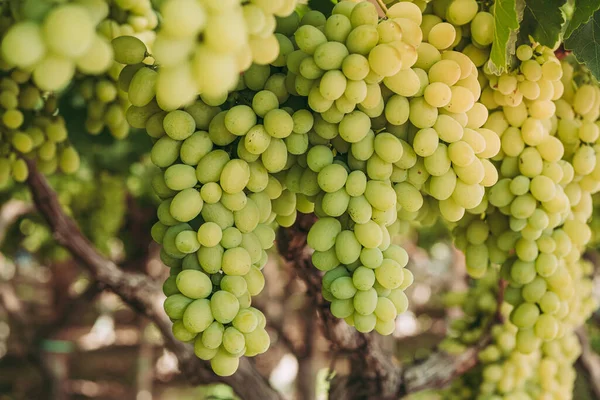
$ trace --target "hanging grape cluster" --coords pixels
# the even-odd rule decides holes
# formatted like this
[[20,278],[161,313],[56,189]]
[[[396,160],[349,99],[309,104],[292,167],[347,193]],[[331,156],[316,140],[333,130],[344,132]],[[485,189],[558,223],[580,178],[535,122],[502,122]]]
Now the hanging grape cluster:
[[[451,229],[457,247],[465,253],[467,271],[474,281],[466,293],[448,295],[448,304],[462,307],[464,316],[451,322],[450,336],[440,346],[448,352],[458,352],[485,339],[479,366],[457,380],[445,394],[456,399],[536,399],[569,398],[574,378],[572,363],[579,351],[574,331],[592,312],[590,266],[580,257],[593,236],[589,224],[593,209],[592,195],[600,190],[600,89],[584,68],[556,58],[553,50],[533,42],[519,43],[513,70],[497,74],[488,62],[494,37],[494,10],[475,0],[387,1],[378,7],[371,2],[343,0],[334,5],[330,15],[300,7],[295,0],[249,1],[163,0],[155,10],[150,0],[51,2],[39,9],[25,1],[16,19],[13,10],[3,9],[0,90],[0,182],[26,180],[28,167],[22,157],[35,159],[43,172],[74,172],[80,164],[56,104],[70,82],[86,109],[85,130],[94,135],[107,129],[115,138],[125,138],[132,128],[145,130],[152,141],[151,160],[161,171],[150,182],[160,202],[151,235],[161,246],[160,258],[171,270],[164,285],[165,307],[177,339],[194,344],[196,356],[209,362],[219,376],[234,374],[240,357],[261,354],[270,347],[265,317],[251,302],[265,286],[263,272],[278,227],[291,227],[300,213],[317,216],[306,238],[315,268],[322,277],[322,293],[333,315],[361,332],[392,333],[409,303],[404,292],[413,282],[406,251],[393,240],[405,225],[428,226],[441,219]],[[115,220],[105,221],[106,238],[115,231]]]

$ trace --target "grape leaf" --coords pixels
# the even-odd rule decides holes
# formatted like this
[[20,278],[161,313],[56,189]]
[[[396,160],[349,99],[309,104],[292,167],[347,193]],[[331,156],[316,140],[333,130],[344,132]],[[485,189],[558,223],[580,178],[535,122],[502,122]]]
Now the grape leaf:
[[600,0],[577,0],[575,3],[574,9],[571,20],[569,21],[568,25],[564,34],[564,39],[569,38],[573,32],[583,24],[589,21],[594,12],[600,9]]
[[585,64],[596,78],[600,78],[600,11],[598,9],[586,23],[580,25],[577,29],[573,31],[569,38],[564,43],[566,50],[571,50],[578,61]]
[[495,23],[494,32],[494,39],[491,50],[490,57],[490,70],[495,73],[499,74],[508,70],[510,59],[515,52],[516,37],[524,6],[523,0],[496,0],[492,8]]
[[529,42],[528,37],[530,34],[536,42],[551,48],[558,42],[562,26],[565,21],[561,8],[567,0],[525,0],[525,6],[524,15],[519,34],[525,43]]

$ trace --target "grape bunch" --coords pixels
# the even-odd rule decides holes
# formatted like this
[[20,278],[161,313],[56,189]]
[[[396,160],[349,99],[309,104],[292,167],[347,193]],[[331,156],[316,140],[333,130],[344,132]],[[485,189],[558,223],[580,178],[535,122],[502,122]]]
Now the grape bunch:
[[565,88],[563,96],[555,100],[556,110],[555,116],[557,127],[557,136],[564,145],[565,149],[564,159],[568,161],[573,166],[574,172],[573,182],[567,190],[572,204],[575,205],[579,203],[578,199],[583,193],[594,194],[600,190],[600,167],[597,144],[599,143],[600,131],[599,119],[600,115],[600,89],[595,85],[589,83],[589,77],[584,74],[581,80],[574,81],[574,68],[567,62],[563,60],[562,65],[565,72],[562,79]]
[[[239,105],[226,110],[206,104],[200,99],[182,109],[167,111],[160,108],[155,98],[156,91],[149,87],[148,76],[157,73],[153,68],[136,63],[122,69],[119,80],[132,103],[127,112],[127,120],[133,127],[146,129],[155,142],[151,152],[151,161],[163,171],[152,179],[153,188],[162,201],[158,208],[158,221],[152,228],[152,237],[162,245],[161,258],[171,269],[171,277],[165,282],[164,289],[166,295],[165,310],[173,322],[173,334],[182,341],[194,341],[196,356],[210,361],[214,371],[223,376],[234,374],[241,355],[253,356],[267,350],[269,343],[263,314],[251,306],[251,297],[257,295],[265,285],[261,270],[267,262],[266,250],[273,246],[275,233],[271,225],[276,216],[271,201],[282,194],[282,185],[267,172],[280,171],[285,166],[287,153],[283,140],[273,137],[271,144],[259,154],[243,153],[245,137],[249,130],[261,128],[251,107]],[[119,37],[114,42],[118,58],[126,39],[134,47],[144,43],[132,37]],[[274,127],[281,128],[281,123],[275,119]],[[291,116],[284,111],[291,122]]]
[[[557,337],[563,328],[560,321],[565,315],[554,315],[555,311],[542,307],[547,298],[567,300],[573,295],[573,284],[564,260],[573,251],[572,257],[579,257],[575,244],[584,239],[573,221],[569,220],[570,204],[564,189],[573,177],[571,165],[561,159],[564,153],[561,141],[553,135],[552,121],[553,107],[548,111],[547,104],[553,104],[551,100],[554,95],[551,91],[548,98],[531,97],[519,102],[503,105],[501,110],[491,113],[485,125],[500,136],[501,152],[495,160],[499,165],[499,182],[488,191],[489,204],[484,220],[475,214],[464,218],[455,231],[458,247],[465,251],[468,271],[477,278],[485,275],[490,264],[502,265],[503,276],[508,280],[507,299],[515,307],[511,314],[511,322],[518,327],[517,348],[524,352],[532,352],[539,346],[540,340],[550,341]],[[522,62],[520,69],[530,71],[534,62],[539,73],[534,82],[558,82],[563,72],[560,63],[553,57],[542,57],[548,50],[540,48],[535,49],[538,55],[533,61],[534,50],[529,46],[528,58]],[[518,97],[522,93],[515,87],[511,93]],[[500,108],[489,104],[485,105],[491,109]],[[489,86],[495,93],[500,90]]]
[[279,44],[274,34],[276,23],[276,17],[284,17],[292,13],[296,5],[296,0],[259,1],[255,0],[243,3],[236,0],[219,2],[208,0],[168,0],[161,3],[159,11],[162,16],[161,24],[152,47],[152,54],[157,64],[161,66],[157,73],[156,82],[156,100],[163,110],[171,111],[193,102],[197,94],[201,94],[204,101],[211,104],[222,102],[226,99],[228,92],[235,89],[239,79],[239,74],[249,68],[252,63],[266,65],[275,60],[279,53]]
[[0,186],[5,186],[11,178],[18,182],[23,182],[28,176],[28,167],[23,157],[35,159],[42,173],[50,174],[57,170],[67,173],[74,173],[79,167],[80,161],[78,151],[68,142],[68,134],[64,119],[56,113],[56,98],[52,96],[43,94],[31,80],[31,74],[19,69],[14,69],[4,65],[0,71],[0,111],[2,115],[0,123]]
[[[84,75],[82,79],[75,80],[76,92],[80,95],[87,110],[87,117],[85,123],[86,130],[91,134],[95,135],[101,133],[106,127],[115,138],[121,139],[129,135],[129,126],[124,115],[130,104],[127,94],[118,84],[118,78],[124,65],[115,60],[104,74],[97,76]],[[141,40],[150,49],[155,38],[155,29],[158,23],[157,15],[148,0],[139,1],[117,2],[110,4],[110,13],[98,25],[97,31],[106,39],[110,41],[117,37],[124,36],[133,36]]]
[[88,133],[95,135],[100,134],[106,126],[112,136],[118,139],[122,139],[128,135],[130,127],[126,119],[126,111],[130,104],[125,92],[119,88],[117,82],[112,79],[112,75],[106,75],[101,78],[91,77],[87,77],[77,83],[77,90],[86,105],[87,117],[85,123],[85,127]]
[[[568,302],[569,316],[563,321],[568,327],[559,337],[543,343],[533,351],[523,350],[519,343],[519,328],[510,322],[509,317],[512,306],[505,302],[500,310],[496,310],[497,295],[499,274],[493,269],[481,279],[476,281],[466,292],[448,294],[446,304],[463,308],[465,317],[450,322],[451,336],[443,341],[439,347],[451,353],[460,353],[468,346],[481,340],[486,328],[481,326],[493,321],[493,316],[499,312],[506,321],[491,328],[490,341],[478,354],[480,364],[452,384],[450,388],[444,392],[445,398],[454,399],[474,398],[481,399],[512,397],[525,399],[536,398],[569,398],[574,380],[574,371],[572,365],[579,355],[579,345],[572,331],[588,318],[595,305],[581,307],[580,301],[591,303],[591,281],[585,277],[592,271],[589,263],[580,261],[569,269],[581,290],[582,297],[574,296]],[[545,300],[546,306],[550,305],[551,301]]]

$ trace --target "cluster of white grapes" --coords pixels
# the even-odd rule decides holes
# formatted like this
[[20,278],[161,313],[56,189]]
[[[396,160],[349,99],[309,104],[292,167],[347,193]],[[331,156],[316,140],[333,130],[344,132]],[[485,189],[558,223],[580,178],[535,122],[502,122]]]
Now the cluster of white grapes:
[[[80,98],[74,97],[75,104],[79,99],[86,108],[87,114],[85,125],[86,130],[93,135],[99,134],[106,128],[117,140],[128,136],[130,128],[124,115],[130,104],[127,94],[118,83],[119,74],[125,66],[115,60],[107,71],[101,75],[95,76],[86,75],[75,81],[76,92],[80,95]],[[152,8],[149,0],[140,0],[136,1],[123,1],[111,3],[109,15],[98,24],[97,32],[108,41],[120,36],[134,36],[142,41],[148,48],[152,48],[156,33],[155,32],[158,22],[157,14]]]
[[[114,39],[116,59],[124,61],[130,56],[131,64],[122,70],[119,83],[127,93],[132,104],[127,112],[127,119],[133,127],[144,128],[155,141],[151,154],[152,162],[163,171],[152,180],[153,188],[162,201],[158,208],[159,221],[152,228],[152,237],[162,245],[161,258],[171,269],[171,277],[165,282],[164,289],[166,295],[165,310],[173,322],[173,334],[182,341],[194,341],[196,356],[210,361],[213,369],[218,375],[231,375],[237,370],[240,355],[253,356],[266,351],[270,343],[262,313],[251,306],[251,296],[257,295],[265,285],[261,270],[267,262],[266,250],[273,246],[275,233],[271,225],[276,216],[277,204],[271,202],[282,195],[282,186],[267,170],[278,171],[285,167],[287,150],[281,148],[256,154],[241,152],[248,130],[257,128],[255,111],[247,106],[236,106],[226,111],[198,100],[183,109],[167,111],[160,108],[155,100],[156,88],[148,85],[148,74],[157,74],[151,66],[138,66],[147,50],[137,51],[144,44],[138,39],[126,36]],[[131,48],[137,52],[137,59],[131,59]],[[283,158],[283,165],[275,158]]]
[[279,53],[279,44],[274,32],[276,25],[276,17],[286,17],[294,11],[297,0],[277,0],[273,1],[253,0],[243,3],[237,0],[220,1],[204,0],[167,0],[162,2],[159,11],[162,17],[160,26],[152,48],[152,54],[160,68],[156,80],[156,98],[162,109],[170,111],[191,103],[200,92],[205,103],[219,104],[226,100],[229,91],[233,91],[238,83],[240,74],[248,69],[252,64],[267,65],[275,60]]
[[[91,77],[87,76],[77,83],[77,91],[85,104],[87,114],[85,122],[85,127],[88,133],[95,135],[100,134],[106,126],[114,138],[121,139],[125,137],[129,134],[130,127],[126,119],[126,111],[130,104],[126,94],[121,90],[112,73],[99,77]],[[116,74],[118,78],[118,69]]]
[[[65,2],[57,5],[51,3],[23,2],[10,7],[3,5],[1,30],[2,87],[0,104],[2,115],[2,130],[0,168],[0,181],[4,184],[11,178],[20,183],[28,177],[28,168],[22,157],[35,159],[41,172],[51,174],[58,170],[67,173],[74,173],[79,167],[80,161],[78,153],[69,143],[66,125],[57,108],[59,92],[67,87],[77,71],[92,80],[105,73],[114,62],[111,42],[96,31],[96,27],[109,16],[109,4],[102,0]],[[129,130],[123,108],[119,110],[110,109],[110,116],[105,118],[117,137],[125,136]],[[98,85],[87,89],[89,100],[97,91],[98,96],[114,97],[114,88],[102,80],[98,80]],[[103,112],[102,104],[98,103],[89,107],[97,114]],[[18,12],[18,22],[13,18],[14,12]]]
[[[591,194],[597,191],[597,181],[594,177],[595,150],[592,146],[597,137],[597,119],[596,86],[582,85],[575,93],[572,78],[572,68],[556,59],[552,50],[536,45],[522,45],[516,50],[520,65],[515,71],[497,76],[490,73],[486,64],[494,18],[474,5],[469,27],[469,33],[458,47],[481,69],[479,81],[483,89],[480,101],[490,113],[483,126],[493,132],[500,142],[500,151],[491,158],[500,179],[486,193],[482,207],[465,214],[453,232],[457,246],[466,252],[467,269],[471,276],[480,278],[464,305],[469,321],[473,322],[473,304],[488,303],[491,290],[480,289],[500,266],[500,277],[508,282],[501,311],[506,321],[492,329],[492,343],[479,353],[483,366],[458,380],[448,394],[448,398],[498,399],[571,398],[574,379],[572,364],[579,350],[573,330],[589,317],[595,305],[590,295],[589,266],[580,260],[582,250],[591,237],[587,224],[592,212]],[[454,337],[446,343],[448,350],[460,351],[482,332],[459,319]],[[450,6],[464,7],[468,2],[446,2],[434,0],[431,10],[437,17],[450,21]],[[481,308],[474,317],[488,319],[492,308]],[[574,113],[576,93],[582,89],[576,109]]]
[[35,2],[23,2],[24,19],[11,24],[3,34],[1,49],[3,61],[9,65],[29,71],[36,86],[43,91],[57,91],[66,87],[71,81],[77,71],[89,75],[103,74],[113,63],[113,54],[110,42],[96,31],[96,27],[109,13],[109,4],[101,0],[65,2],[55,6],[53,3],[39,4]]
[[45,96],[31,81],[31,74],[22,70],[3,65],[0,69],[0,137],[0,186],[4,186],[12,179],[17,182],[23,182],[28,176],[28,167],[22,157],[36,159],[41,171],[50,174],[58,169],[65,173],[74,173],[79,167],[80,162],[78,152],[68,143],[65,122],[61,116],[55,115],[56,107],[56,98]]

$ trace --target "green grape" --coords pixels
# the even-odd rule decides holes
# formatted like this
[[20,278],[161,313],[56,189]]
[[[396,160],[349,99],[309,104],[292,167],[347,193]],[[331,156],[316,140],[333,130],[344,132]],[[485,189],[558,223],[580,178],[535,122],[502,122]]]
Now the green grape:
[[379,35],[376,27],[376,25],[365,25],[353,26],[352,31],[348,35],[346,42],[349,53],[367,56],[372,49],[377,45]]
[[160,244],[161,244],[165,233],[168,228],[167,226],[158,221],[152,226],[151,231],[151,235],[154,241]]
[[34,65],[42,59],[46,51],[46,47],[41,29],[38,24],[28,21],[24,21],[12,25],[5,35],[2,41],[2,56],[6,62],[21,68],[25,68]]
[[356,314],[365,315],[371,314],[375,311],[377,304],[378,299],[377,292],[372,288],[366,290],[358,290],[354,296],[353,303]]
[[367,333],[372,331],[375,327],[377,322],[377,317],[373,314],[363,315],[355,312],[353,315],[354,325],[357,331],[363,333]]
[[357,224],[355,226],[355,234],[357,239],[361,245],[367,248],[374,248],[380,246],[382,242],[383,238],[383,234],[381,228],[373,221],[366,221],[368,222]]
[[311,228],[307,237],[307,241],[310,247],[317,251],[327,251],[335,245],[335,238],[341,231],[341,225],[335,218],[321,218]]
[[203,345],[208,349],[217,349],[222,345],[223,339],[225,329],[222,324],[214,320],[202,333],[201,340]]
[[352,277],[353,285],[359,290],[365,291],[373,287],[375,280],[375,274],[372,269],[367,268],[360,265],[353,273]]
[[461,67],[457,62],[450,59],[442,59],[442,60],[433,65],[428,72],[429,83],[439,82],[443,83],[450,87],[452,87],[461,77]]
[[70,60],[54,55],[48,55],[39,62],[33,72],[33,78],[36,85],[41,89],[47,91],[54,91],[59,90],[65,87],[74,75],[75,69],[75,65]]
[[[265,280],[261,270],[254,266],[252,266],[248,274],[244,275],[244,279],[246,280],[248,287],[248,291],[251,296],[255,296],[259,294],[263,289],[265,284]],[[262,251],[261,254],[262,257]]]
[[160,222],[166,226],[170,226],[177,225],[179,221],[173,218],[170,212],[170,206],[173,200],[170,199],[162,201],[157,210],[157,215]]
[[408,97],[415,96],[419,91],[421,86],[421,82],[418,74],[412,69],[405,69],[399,71],[392,76],[383,78],[385,86],[400,96]]
[[362,55],[358,54],[351,54],[344,58],[342,64],[341,69],[344,75],[349,79],[357,81],[362,80],[368,75],[370,68],[369,63],[367,58]]
[[428,42],[436,48],[436,49],[441,50],[447,49],[449,47],[454,43],[457,33],[453,25],[449,23],[444,22],[434,25],[430,30],[428,36]]
[[76,150],[72,147],[67,147],[62,151],[60,156],[59,163],[60,168],[64,173],[69,174],[75,173],[79,169],[80,163],[80,159],[79,155]]
[[361,251],[361,247],[355,236],[353,232],[349,230],[343,230],[338,234],[336,238],[335,249],[336,259],[340,262],[344,264],[351,264],[358,260]]
[[353,171],[347,176],[345,187],[346,191],[349,195],[354,197],[362,195],[366,189],[367,179],[365,175],[362,171]]
[[[344,60],[349,54],[348,50],[344,44],[336,41],[330,41],[320,45],[316,48],[313,56],[315,64],[321,69],[326,71],[333,70],[338,70],[342,68],[343,62]],[[348,33],[341,31],[339,34],[347,36]],[[337,19],[343,18],[341,15]]]
[[438,117],[438,109],[428,104],[421,96],[417,98],[413,98],[410,102],[410,111],[409,118],[412,124],[421,129],[431,127],[435,124]]
[[177,289],[185,296],[191,299],[201,299],[206,298],[212,293],[212,283],[207,275],[200,271],[192,270],[184,270],[177,275],[176,281]]
[[518,330],[516,338],[516,349],[520,352],[524,354],[529,354],[539,348],[540,343],[540,339],[536,337],[532,329],[525,330]]
[[321,204],[321,208],[324,213],[329,216],[338,217],[342,215],[346,210],[349,204],[350,197],[343,188],[335,192],[327,193],[323,196]]
[[198,216],[202,210],[204,205],[200,192],[193,188],[189,188],[181,191],[172,199],[169,209],[171,216],[178,221],[185,222],[190,221]]
[[221,268],[222,261],[224,253],[224,249],[220,246],[216,246],[212,247],[202,247],[198,250],[197,255],[198,261],[203,270],[208,273],[213,274],[218,272]]
[[400,71],[402,64],[401,54],[397,48],[388,44],[379,44],[370,51],[368,56],[369,64],[373,72],[374,72],[383,77],[393,76]]
[[344,167],[338,164],[330,164],[321,169],[318,175],[318,183],[322,190],[329,193],[334,192],[344,187],[346,180],[348,176],[348,173]]
[[360,196],[352,197],[349,201],[347,210],[349,215],[354,222],[361,224],[367,223],[371,219],[372,215],[372,208],[370,204],[366,198],[362,195]]
[[129,65],[141,63],[144,59],[146,57],[147,51],[145,44],[138,38],[131,36],[121,36],[112,40],[112,44],[114,53],[115,61],[120,63]]
[[234,295],[226,291],[220,290],[213,294],[210,300],[210,309],[215,320],[223,324],[230,323],[236,316],[240,308],[238,300]]
[[385,297],[378,297],[377,305],[374,312],[378,319],[385,321],[390,321],[395,319],[397,315],[396,308],[393,302],[389,299]]
[[339,125],[339,134],[344,140],[350,143],[356,143],[365,137],[369,131],[370,127],[370,120],[367,115],[360,111],[354,111],[344,116]]
[[94,36],[94,25],[90,19],[90,16],[83,6],[72,4],[57,6],[45,17],[42,28],[45,41],[51,51],[63,57],[76,58],[84,54],[91,44]]
[[[202,246],[209,247],[215,246],[221,242],[223,233],[220,226],[214,222],[204,222],[199,228],[197,234],[197,238],[199,242]],[[232,229],[231,227],[227,229]]]
[[434,176],[441,176],[447,173],[450,169],[452,161],[449,156],[448,148],[445,144],[439,143],[437,147],[433,153],[429,156],[425,158],[423,164],[428,173]]
[[337,318],[345,318],[353,314],[354,312],[353,300],[351,298],[345,299],[336,299],[338,298],[332,300],[330,308],[333,315]]
[[369,180],[367,183],[365,191],[365,197],[373,207],[379,210],[387,210],[395,206],[397,192],[394,192],[394,190],[390,185],[380,181]]
[[224,377],[233,375],[238,368],[239,364],[239,358],[231,354],[224,349],[218,348],[215,355],[210,360],[211,369],[218,375]]
[[190,230],[190,226],[184,223],[179,225],[170,226],[167,230],[163,238],[163,248],[166,253],[172,257],[180,259],[184,257],[186,253],[184,253],[178,250],[176,244],[176,239],[177,235],[181,232]]
[[198,336],[195,341],[194,344],[194,352],[197,357],[203,360],[207,361],[212,359],[216,355],[218,350],[216,349],[210,349],[204,346],[202,342],[202,337]]
[[428,104],[439,108],[444,107],[450,103],[453,94],[449,86],[442,82],[433,82],[425,88],[424,97]]
[[258,324],[258,319],[255,313],[249,309],[241,309],[236,316],[232,322],[232,325],[239,331],[245,334],[252,332],[257,328]]
[[458,141],[462,138],[464,133],[463,128],[458,121],[448,115],[440,114],[437,119],[433,126],[439,136],[439,138],[447,143],[453,143]]
[[[475,16],[471,22],[471,34],[475,42],[483,46],[491,45],[493,41],[494,31],[494,16],[487,12],[478,12]],[[519,54],[519,49],[523,46],[519,46],[517,50],[517,57],[523,60],[531,57],[523,58],[522,57],[527,54],[523,54],[523,48]]]
[[343,276],[336,279],[332,282],[330,286],[330,290],[333,295],[337,299],[344,300],[353,298],[357,291],[356,287],[354,286],[352,278],[347,276]]
[[288,159],[287,154],[287,149],[284,141],[278,138],[273,138],[270,142],[268,148],[261,154],[261,160],[264,166],[269,172],[274,173],[278,172],[284,169]]
[[361,250],[360,259],[361,263],[366,267],[372,269],[378,268],[382,264],[383,260],[383,255],[380,249],[376,248],[364,248]]
[[200,247],[200,243],[198,242],[196,232],[192,231],[183,231],[178,234],[175,239],[175,246],[177,250],[183,253],[189,254],[190,253],[195,253]]
[[179,319],[183,318],[184,313],[187,308],[194,300],[187,297],[181,294],[174,294],[167,297],[164,303],[164,308],[167,315],[172,319]]
[[529,303],[523,303],[514,309],[511,315],[511,320],[517,327],[526,329],[533,327],[538,319],[540,313],[538,308],[536,305]]
[[264,330],[264,326],[260,327],[260,323],[258,328],[251,332],[244,334],[246,345],[246,352],[253,354],[262,354],[269,348],[270,344],[270,339],[268,333]]
[[386,120],[392,124],[397,125],[402,125],[408,121],[410,108],[409,107],[409,103],[405,96],[394,95],[390,98],[389,98],[385,106],[385,114]]
[[174,337],[178,340],[184,342],[189,342],[195,339],[198,333],[191,332],[186,329],[181,320],[173,322],[172,328],[172,332]]
[[438,135],[435,129],[431,128],[427,128],[425,129],[420,129],[415,135],[413,142],[413,147],[416,154],[422,157],[427,157],[433,155],[437,148],[438,147],[439,139]]
[[398,138],[391,134],[387,132],[381,132],[375,136],[374,141],[374,150],[380,158],[389,163],[394,163],[400,160],[402,156],[403,152],[403,148]]
[[318,46],[322,44],[327,42],[327,38],[320,30],[315,27],[311,25],[304,25],[299,27],[294,34],[295,41],[299,48],[307,54],[312,55],[315,51]]
[[166,279],[163,285],[162,290],[163,288],[163,293],[168,297],[175,294],[179,293],[179,291],[176,285],[175,280],[176,282],[176,277],[174,276],[170,276],[170,277]]
[[149,68],[141,68],[135,73],[128,86],[128,98],[132,105],[138,107],[143,107],[152,101],[156,94],[156,85],[158,76],[157,72]]

